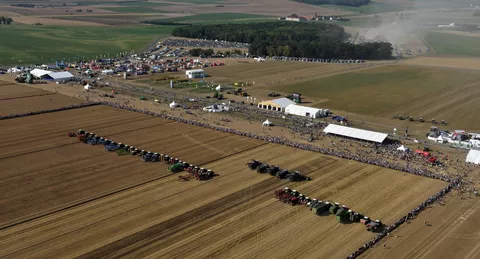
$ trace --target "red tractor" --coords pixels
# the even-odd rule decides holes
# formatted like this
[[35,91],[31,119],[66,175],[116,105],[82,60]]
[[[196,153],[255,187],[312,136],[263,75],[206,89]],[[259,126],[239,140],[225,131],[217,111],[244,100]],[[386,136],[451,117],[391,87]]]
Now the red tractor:
[[275,197],[281,201],[285,203],[289,204],[293,206],[297,204],[299,200],[298,199],[293,193],[295,192],[295,190],[291,191],[288,187],[284,187],[286,188],[282,190],[276,190],[274,193]]

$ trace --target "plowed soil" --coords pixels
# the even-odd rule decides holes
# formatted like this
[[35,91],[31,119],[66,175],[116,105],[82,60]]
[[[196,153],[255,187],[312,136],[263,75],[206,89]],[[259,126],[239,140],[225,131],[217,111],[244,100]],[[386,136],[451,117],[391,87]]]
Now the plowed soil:
[[[17,258],[48,258],[57,257],[109,258],[121,256],[160,258],[208,258],[243,257],[272,258],[288,256],[299,258],[342,258],[374,236],[360,224],[340,224],[332,215],[316,216],[303,206],[294,207],[282,203],[272,197],[273,190],[289,186],[318,199],[337,201],[373,218],[379,218],[389,225],[445,185],[445,183],[373,166],[223,133],[104,106],[92,107],[0,121],[0,134],[4,139],[4,146],[0,154],[0,168],[10,168],[0,171],[0,182],[4,187],[0,193],[0,257]],[[135,156],[120,156],[103,150],[101,146],[86,145],[66,136],[67,132],[79,128],[143,149],[168,154],[213,170],[220,175],[209,181],[178,181],[178,174],[170,174],[163,163],[145,163]],[[294,184],[248,170],[245,165],[252,157],[285,168],[299,170],[313,178],[310,182]]]

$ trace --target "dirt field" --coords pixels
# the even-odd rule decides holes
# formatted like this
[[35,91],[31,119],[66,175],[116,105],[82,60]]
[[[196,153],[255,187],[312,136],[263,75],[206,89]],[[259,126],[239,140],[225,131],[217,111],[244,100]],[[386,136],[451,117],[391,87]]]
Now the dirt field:
[[476,70],[480,69],[480,59],[476,58],[465,58],[455,57],[457,58],[449,57],[416,57],[418,58],[410,59],[403,60],[399,63],[404,64],[419,66],[425,66],[442,67],[451,68],[472,69]]
[[[20,97],[5,99],[0,100],[0,111],[2,115],[15,114],[41,110],[46,109],[51,109],[58,108],[72,104],[81,103],[85,101],[75,99],[64,95],[54,94],[46,94],[42,95],[33,96],[26,98]],[[24,93],[18,93],[17,91],[16,95],[29,94],[28,92]]]
[[1,82],[0,83],[0,101],[10,99],[23,97],[22,98],[33,96],[48,95],[52,95],[53,93],[32,88],[20,85],[14,84],[8,84]]

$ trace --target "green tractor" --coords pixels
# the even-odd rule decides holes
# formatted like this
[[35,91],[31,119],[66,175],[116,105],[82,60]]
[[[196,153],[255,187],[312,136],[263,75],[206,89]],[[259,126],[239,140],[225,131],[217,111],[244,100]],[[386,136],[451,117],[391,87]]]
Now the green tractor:
[[351,210],[348,210],[349,214],[348,216],[350,221],[353,222],[359,222],[362,217],[363,219],[363,215],[360,214]]
[[337,211],[336,214],[336,218],[338,222],[345,222],[349,217],[349,210],[346,206],[342,205]]
[[182,163],[176,163],[172,165],[171,165],[168,169],[170,172],[175,173],[181,172],[184,168]]
[[328,211],[331,206],[331,203],[329,202],[323,202],[319,201],[321,202],[316,203],[312,208],[313,213],[317,215],[320,215],[327,211]]
[[140,96],[139,99],[142,100],[147,100],[147,98],[143,96]]
[[340,207],[339,203],[335,202],[329,209],[330,214],[336,214]]

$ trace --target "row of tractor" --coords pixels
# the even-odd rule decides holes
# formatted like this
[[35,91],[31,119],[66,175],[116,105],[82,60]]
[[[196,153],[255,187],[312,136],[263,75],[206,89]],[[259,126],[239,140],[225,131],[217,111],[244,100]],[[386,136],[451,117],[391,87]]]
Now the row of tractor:
[[294,205],[300,204],[308,206],[312,212],[317,215],[332,214],[336,215],[336,220],[341,223],[354,222],[359,222],[366,225],[368,231],[373,231],[371,232],[379,231],[383,227],[383,223],[379,220],[372,221],[370,218],[363,215],[348,208],[348,207],[337,202],[331,202],[312,199],[302,194],[296,190],[293,190],[287,187],[283,189],[274,191],[274,197],[287,204]]
[[163,162],[169,165],[168,170],[172,173],[178,173],[184,171],[191,173],[187,176],[179,176],[179,179],[183,180],[187,180],[191,178],[194,178],[198,180],[207,180],[213,178],[215,175],[212,170],[197,167],[181,160],[177,158],[162,154],[138,149],[133,146],[126,145],[122,143],[118,143],[112,140],[107,139],[81,129],[76,132],[69,132],[66,134],[70,137],[76,137],[78,141],[92,145],[102,145],[106,151],[115,152],[119,155],[126,155],[139,156],[143,162]]
[[309,177],[301,174],[300,172],[296,171],[290,171],[286,169],[282,169],[277,166],[266,164],[268,163],[263,163],[257,160],[252,160],[246,164],[250,170],[255,170],[259,173],[264,173],[268,174],[272,176],[275,176],[280,179],[286,179],[292,182],[308,181],[313,180]]

